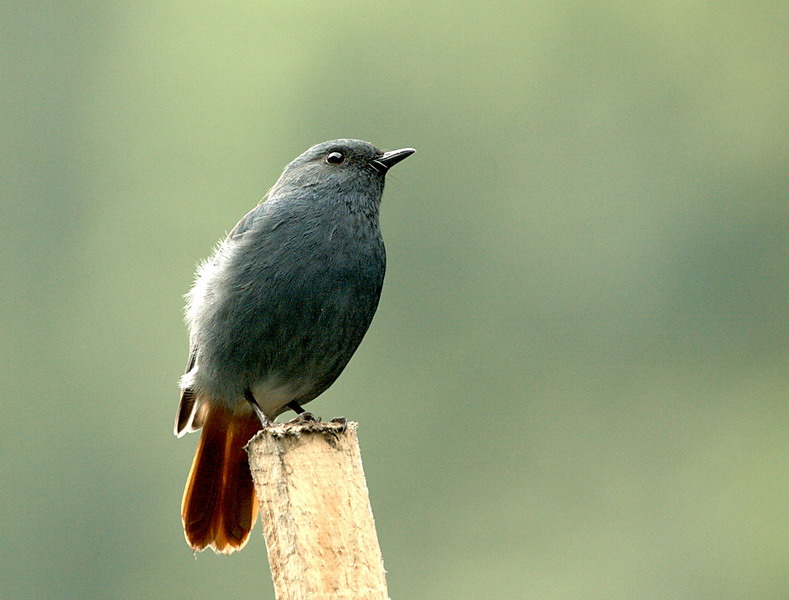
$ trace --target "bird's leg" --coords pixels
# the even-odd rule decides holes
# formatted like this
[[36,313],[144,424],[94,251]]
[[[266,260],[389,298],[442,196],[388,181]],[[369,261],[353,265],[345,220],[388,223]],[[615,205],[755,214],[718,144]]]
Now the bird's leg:
[[268,427],[273,424],[266,416],[263,412],[254,396],[248,387],[244,392],[244,396],[251,406],[260,421],[262,428]]
[[298,415],[300,415],[306,412],[302,407],[296,400],[292,400],[285,405],[292,410]]

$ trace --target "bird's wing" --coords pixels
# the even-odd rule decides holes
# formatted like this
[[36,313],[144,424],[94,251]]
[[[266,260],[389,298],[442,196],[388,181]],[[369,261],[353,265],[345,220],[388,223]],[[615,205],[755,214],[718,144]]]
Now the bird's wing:
[[228,235],[228,239],[233,239],[242,235],[247,231],[258,216],[260,215],[262,207],[272,190],[269,190],[259,204],[247,213],[235,226]]
[[242,235],[246,232],[254,221],[256,216],[257,207],[247,213],[233,228],[228,235],[228,239],[233,239]]
[[[194,431],[202,427],[203,415],[197,410],[197,397],[193,389],[188,386],[182,389],[175,425],[175,434],[179,437],[185,433]],[[234,227],[228,235],[226,239],[236,239],[248,231],[260,212],[261,206],[267,196],[258,205],[247,213]],[[195,366],[197,347],[191,347],[185,374],[189,373]]]

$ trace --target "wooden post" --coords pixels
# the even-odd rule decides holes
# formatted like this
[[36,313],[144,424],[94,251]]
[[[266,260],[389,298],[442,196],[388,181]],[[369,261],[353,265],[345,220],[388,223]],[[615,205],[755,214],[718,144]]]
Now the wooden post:
[[277,600],[388,600],[384,568],[362,466],[356,431],[357,423],[309,422],[292,424],[275,424],[259,432],[248,444],[250,466],[255,485]]

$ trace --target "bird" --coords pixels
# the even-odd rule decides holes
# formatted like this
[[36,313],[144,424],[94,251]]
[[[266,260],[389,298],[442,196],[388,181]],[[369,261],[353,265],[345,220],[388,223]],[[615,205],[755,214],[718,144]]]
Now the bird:
[[217,553],[229,554],[244,547],[257,518],[257,502],[244,445],[260,430],[289,409],[303,416],[303,406],[324,392],[344,370],[369,327],[379,303],[386,266],[385,248],[379,225],[379,208],[388,169],[416,152],[412,147],[386,152],[363,140],[341,139],[316,144],[290,162],[261,202],[244,216],[198,268],[193,285],[186,296],[185,320],[189,331],[189,352],[186,370],[180,381],[180,399],[173,431],[177,437],[203,429],[182,498],[181,515],[186,541],[195,553],[209,547]]

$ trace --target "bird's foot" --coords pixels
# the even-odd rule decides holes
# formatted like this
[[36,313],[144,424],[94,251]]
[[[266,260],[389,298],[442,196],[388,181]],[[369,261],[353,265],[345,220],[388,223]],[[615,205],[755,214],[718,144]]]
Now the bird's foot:
[[316,416],[310,412],[304,411],[299,414],[294,418],[286,422],[286,424],[291,425],[296,425],[308,423],[312,423],[321,422],[321,418]]

